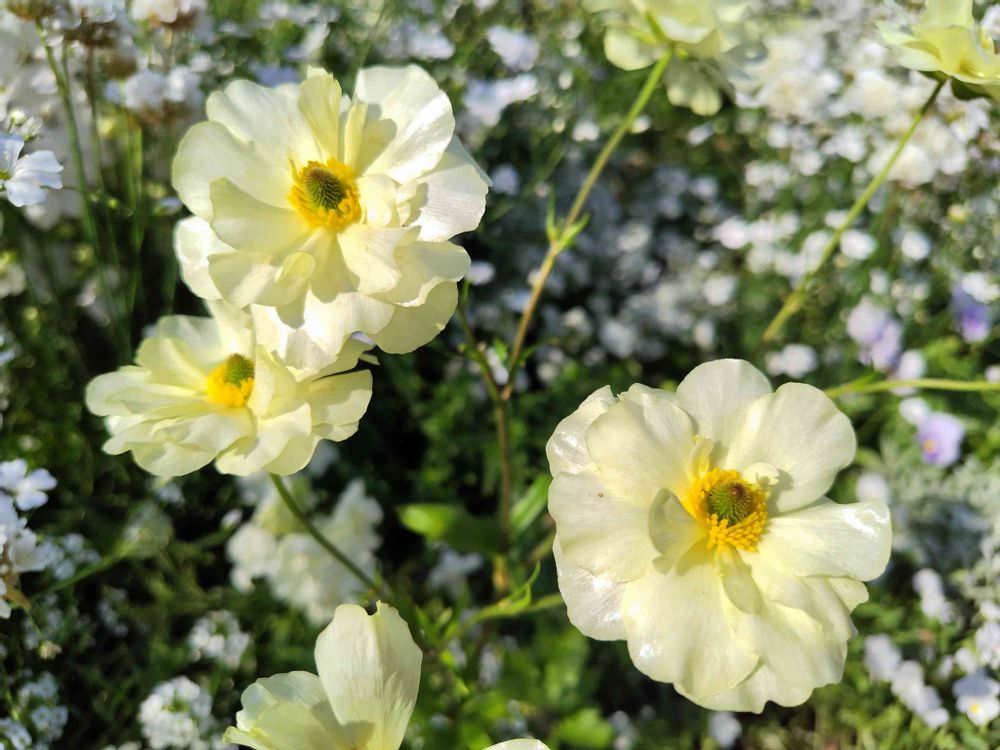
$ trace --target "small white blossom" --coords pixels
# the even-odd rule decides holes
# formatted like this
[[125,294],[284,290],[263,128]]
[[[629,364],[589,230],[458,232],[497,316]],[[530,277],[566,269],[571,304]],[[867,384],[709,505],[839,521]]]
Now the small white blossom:
[[38,151],[24,156],[20,155],[26,141],[21,135],[12,135],[0,134],[0,191],[13,206],[20,207],[36,205],[46,200],[45,188],[58,189],[62,187],[62,181],[59,174],[63,168],[51,151]]

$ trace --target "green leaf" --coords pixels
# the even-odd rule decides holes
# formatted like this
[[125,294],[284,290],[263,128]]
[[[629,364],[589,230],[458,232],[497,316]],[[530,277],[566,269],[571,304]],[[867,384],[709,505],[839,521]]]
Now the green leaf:
[[586,708],[575,713],[560,723],[554,732],[555,736],[564,741],[570,746],[576,748],[608,748],[614,740],[614,731],[610,724],[602,718],[595,708]]
[[538,517],[545,510],[547,503],[548,489],[552,478],[546,474],[540,474],[524,494],[514,503],[511,514],[511,528],[514,540],[526,532]]
[[400,521],[408,529],[432,541],[443,542],[457,551],[465,553],[473,552],[488,555],[495,554],[499,548],[499,530],[496,522],[492,519],[474,517],[464,509],[456,505],[427,503],[403,505],[398,510]]

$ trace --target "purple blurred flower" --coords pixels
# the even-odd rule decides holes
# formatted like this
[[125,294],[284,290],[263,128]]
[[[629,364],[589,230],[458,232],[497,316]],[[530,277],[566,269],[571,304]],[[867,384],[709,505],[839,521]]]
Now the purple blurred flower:
[[965,432],[964,428],[957,418],[949,414],[944,413],[932,412],[925,417],[918,426],[917,437],[922,450],[924,462],[931,465],[944,467],[949,466],[957,461],[961,454],[960,448]]
[[903,326],[888,310],[877,305],[868,299],[864,299],[851,312],[847,321],[847,332],[860,348],[858,358],[863,364],[872,366],[879,371],[888,371],[893,369],[902,351],[902,342]]
[[955,287],[952,298],[952,307],[955,315],[957,328],[966,342],[973,343],[983,341],[989,336],[992,325],[991,314],[989,306],[978,301],[960,287]]

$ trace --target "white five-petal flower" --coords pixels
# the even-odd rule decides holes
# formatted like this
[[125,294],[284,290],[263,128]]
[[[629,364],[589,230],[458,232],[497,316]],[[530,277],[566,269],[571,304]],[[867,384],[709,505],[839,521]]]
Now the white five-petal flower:
[[880,499],[842,505],[823,497],[838,472],[853,461],[856,440],[849,421],[821,391],[804,384],[785,384],[773,392],[766,378],[746,361],[720,360],[695,368],[673,393],[636,385],[616,398],[607,387],[597,391],[557,427],[546,448],[553,477],[548,505],[556,524],[555,556],[561,589],[571,621],[587,636],[602,640],[626,640],[634,665],[653,679],[673,683],[679,692],[709,709],[760,712],[767,700],[794,706],[806,700],[814,688],[840,680],[849,639],[854,633],[849,612],[868,597],[863,582],[879,575],[888,563],[891,531],[888,509]]
[[[379,602],[376,613],[370,616],[359,605],[340,605],[332,621],[316,640],[315,657],[318,675],[302,671],[281,674],[258,680],[242,693],[243,710],[237,713],[235,726],[228,729],[224,740],[260,750],[398,750],[402,742],[419,690],[422,653],[413,640],[407,625],[394,608]],[[547,750],[544,744],[536,740],[514,740],[491,746],[488,750]]]
[[35,205],[44,202],[46,195],[44,188],[58,189],[62,187],[60,173],[63,168],[51,151],[38,151],[22,156],[21,152],[25,144],[24,139],[19,135],[0,134],[0,191],[12,205],[19,207]]
[[386,352],[409,352],[436,336],[449,320],[457,302],[457,283],[470,268],[467,252],[449,241],[454,235],[476,228],[484,211],[488,180],[454,135],[455,122],[450,102],[432,78],[418,67],[374,67],[360,71],[353,98],[344,97],[339,83],[328,73],[314,70],[304,82],[272,89],[237,80],[207,99],[208,121],[194,126],[182,141],[173,168],[173,181],[180,197],[195,216],[179,225],[175,244],[186,282],[198,295],[251,307],[258,326],[271,328],[281,356],[299,366],[322,366],[353,332],[366,333]]

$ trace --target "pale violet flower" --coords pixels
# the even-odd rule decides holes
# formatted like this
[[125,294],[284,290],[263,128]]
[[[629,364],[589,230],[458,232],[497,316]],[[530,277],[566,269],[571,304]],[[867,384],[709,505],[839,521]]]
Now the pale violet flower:
[[932,728],[940,727],[948,721],[949,717],[948,711],[942,705],[940,697],[934,688],[925,684],[923,667],[916,661],[903,661],[895,670],[891,678],[891,689],[896,696],[927,725]]
[[902,351],[903,325],[889,311],[866,298],[851,311],[847,320],[847,331],[852,340],[856,342],[859,348],[858,358],[864,365],[870,365],[877,370],[888,371],[894,367]]
[[188,635],[188,645],[191,650],[192,660],[206,659],[215,661],[231,669],[236,669],[250,642],[250,636],[243,631],[238,620],[234,614],[225,610],[210,612],[197,621]]
[[876,499],[888,504],[891,499],[891,492],[889,484],[885,476],[872,472],[865,472],[858,479],[855,490],[858,500],[865,500]]
[[[607,386],[597,391],[557,427],[546,448],[553,477],[548,506],[557,526],[554,551],[560,589],[572,623],[586,635],[599,640],[626,640],[632,663],[648,677],[672,684],[683,695],[709,709],[760,712],[767,701],[798,706],[816,687],[841,680],[848,640],[854,633],[849,613],[869,596],[863,582],[881,575],[888,561],[891,537],[888,507],[877,500],[841,505],[823,497],[840,470],[852,463],[856,445],[850,422],[819,389],[793,382],[773,390],[766,378],[746,361],[720,360],[697,366],[672,393],[636,385],[616,397]],[[809,590],[809,595],[795,600],[813,625],[788,627],[775,591]]]
[[955,316],[955,325],[964,340],[970,343],[976,343],[984,341],[991,335],[993,328],[992,314],[989,306],[979,301],[959,286],[954,289],[952,296],[952,309]]
[[44,202],[46,198],[45,188],[60,189],[63,184],[59,173],[63,170],[52,151],[38,151],[21,156],[25,141],[21,135],[9,135],[0,133],[0,193],[15,207],[33,206]]
[[956,701],[957,708],[965,713],[972,722],[978,726],[988,726],[1000,713],[1000,683],[982,673],[978,672],[964,677],[956,681],[952,688]]
[[950,414],[935,412],[931,412],[919,422],[917,430],[917,440],[921,447],[923,460],[930,465],[946,467],[955,463],[961,457],[961,446],[965,433],[965,429],[960,420]]
[[482,556],[474,553],[462,554],[450,549],[443,549],[438,561],[430,571],[427,580],[428,586],[433,589],[446,591],[453,599],[457,599],[463,589],[467,584],[468,576],[481,568],[483,564]]
[[995,670],[1000,668],[1000,622],[992,621],[984,624],[977,629],[974,638],[979,660],[981,664]]

